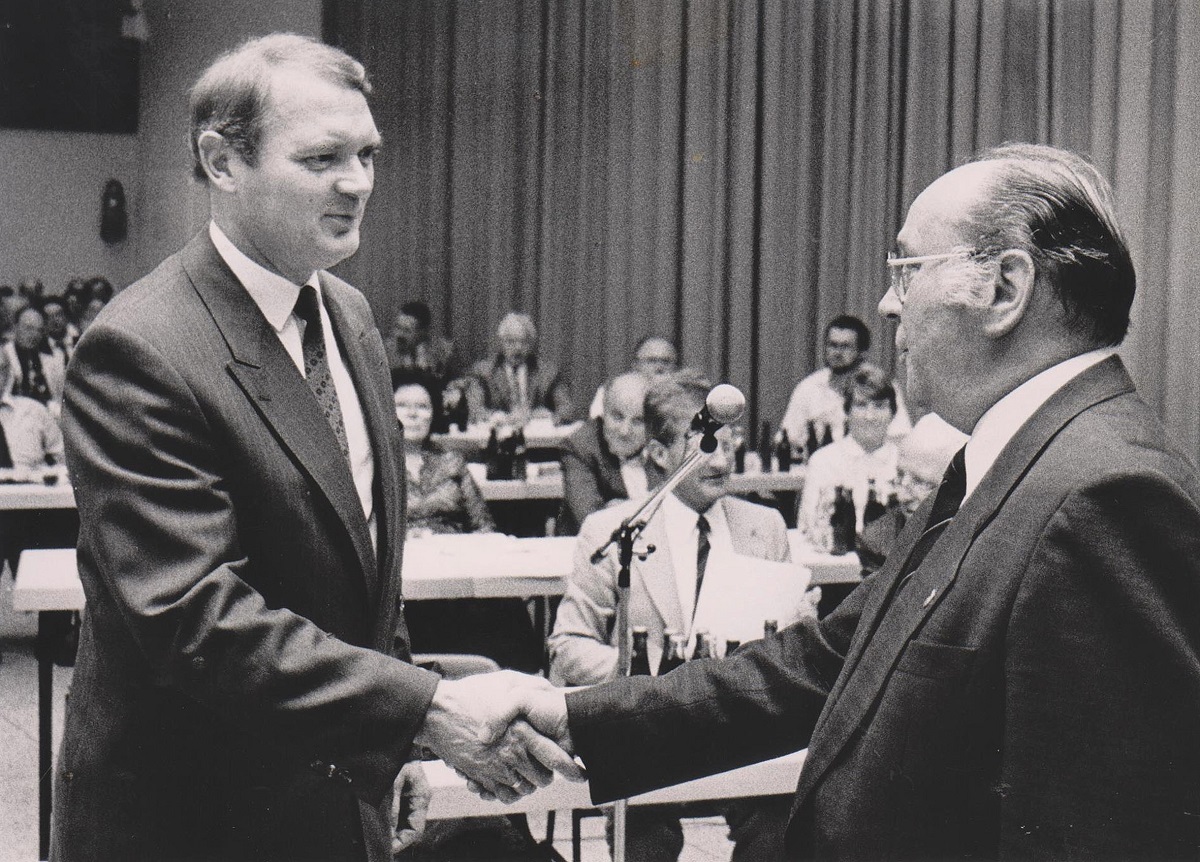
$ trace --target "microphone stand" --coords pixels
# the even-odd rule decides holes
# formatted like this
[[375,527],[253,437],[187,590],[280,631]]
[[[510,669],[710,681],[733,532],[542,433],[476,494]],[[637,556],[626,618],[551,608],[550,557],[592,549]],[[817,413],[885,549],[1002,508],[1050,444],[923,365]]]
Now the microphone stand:
[[[592,553],[591,562],[597,565],[613,544],[617,544],[619,566],[615,630],[618,634],[618,650],[617,677],[629,677],[631,668],[631,631],[628,607],[634,544],[663,503],[667,495],[685,478],[697,468],[711,450],[705,447],[711,434],[705,433],[699,448],[692,450],[659,488],[631,515],[616,528],[607,541]],[[625,862],[627,799],[620,799],[614,803],[613,834],[613,862]],[[637,555],[643,560],[656,549],[649,545],[645,552]]]

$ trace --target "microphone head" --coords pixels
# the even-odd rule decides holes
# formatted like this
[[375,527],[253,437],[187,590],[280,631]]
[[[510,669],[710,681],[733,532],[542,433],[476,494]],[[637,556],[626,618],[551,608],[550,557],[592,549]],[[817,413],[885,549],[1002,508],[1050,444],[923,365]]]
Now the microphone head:
[[706,406],[710,416],[724,426],[735,422],[742,416],[746,403],[746,398],[740,390],[731,384],[724,383],[716,386],[709,392],[706,398]]

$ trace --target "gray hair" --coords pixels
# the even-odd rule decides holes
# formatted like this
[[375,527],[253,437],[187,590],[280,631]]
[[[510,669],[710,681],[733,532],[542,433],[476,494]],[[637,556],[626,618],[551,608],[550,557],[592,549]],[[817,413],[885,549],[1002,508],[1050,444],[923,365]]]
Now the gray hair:
[[980,153],[973,161],[995,163],[990,189],[970,218],[981,252],[998,252],[1008,248],[1020,248],[1032,256],[1039,279],[1051,285],[1063,307],[1069,324],[1094,345],[1117,345],[1123,340],[1128,328],[1130,311],[1136,288],[1136,276],[1128,246],[1118,223],[1110,185],[1089,161],[1070,151],[1046,145],[1010,143]]

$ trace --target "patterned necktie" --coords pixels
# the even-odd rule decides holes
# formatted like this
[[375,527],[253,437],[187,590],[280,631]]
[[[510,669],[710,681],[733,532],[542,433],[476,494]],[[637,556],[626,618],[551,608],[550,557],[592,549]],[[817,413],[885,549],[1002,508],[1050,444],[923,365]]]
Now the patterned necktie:
[[305,284],[301,289],[294,311],[305,323],[302,348],[306,380],[334,433],[344,457],[349,458],[347,439],[343,415],[331,374],[321,320],[318,297],[315,288]]
[[697,520],[698,539],[697,550],[697,566],[696,589],[694,607],[698,604],[701,589],[705,573],[707,561],[711,547],[709,537],[711,527],[705,516],[700,515]]
[[965,446],[955,454],[945,473],[937,492],[925,529],[915,545],[903,569],[904,575],[895,590],[899,592],[919,567],[930,550],[948,526],[960,507],[965,496],[966,487]]

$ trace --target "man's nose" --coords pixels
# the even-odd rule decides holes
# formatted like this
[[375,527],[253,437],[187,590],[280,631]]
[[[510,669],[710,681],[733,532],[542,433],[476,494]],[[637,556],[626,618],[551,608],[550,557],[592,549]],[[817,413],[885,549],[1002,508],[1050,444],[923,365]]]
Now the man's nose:
[[335,188],[340,193],[357,197],[367,197],[373,189],[373,168],[368,164],[364,164],[359,158],[352,158],[348,163],[337,180]]
[[890,286],[878,303],[878,312],[882,317],[892,319],[898,319],[902,308],[901,304],[893,289]]

